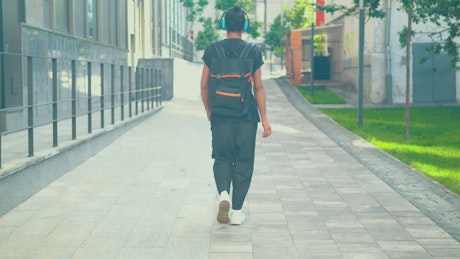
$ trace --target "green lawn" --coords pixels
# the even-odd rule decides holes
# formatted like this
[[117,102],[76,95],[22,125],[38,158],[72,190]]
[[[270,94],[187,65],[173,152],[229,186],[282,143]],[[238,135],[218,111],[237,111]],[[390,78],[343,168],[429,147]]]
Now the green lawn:
[[331,109],[322,109],[323,112],[343,126],[383,150],[434,179],[456,193],[460,195],[460,107],[417,107],[410,110],[410,138],[407,142],[404,137],[405,123],[405,108],[367,109],[363,110],[363,127],[358,127],[357,122],[357,110],[349,108]]
[[[363,127],[358,127],[357,122],[357,108],[349,108],[320,109],[321,111],[349,130],[365,139],[377,147],[383,150],[442,184],[454,192],[460,195],[460,107],[412,107],[410,113],[410,137],[408,141],[405,140],[405,108],[386,108],[364,109],[363,114]],[[322,90],[315,88],[315,95],[311,96],[308,87],[295,86],[311,104],[334,104],[347,103],[334,92],[326,87]]]
[[312,89],[314,89],[314,96],[310,96],[310,86],[304,87],[306,86],[301,86],[297,85],[295,86],[304,97],[312,104],[344,104],[347,102],[346,101],[326,86],[316,86]]

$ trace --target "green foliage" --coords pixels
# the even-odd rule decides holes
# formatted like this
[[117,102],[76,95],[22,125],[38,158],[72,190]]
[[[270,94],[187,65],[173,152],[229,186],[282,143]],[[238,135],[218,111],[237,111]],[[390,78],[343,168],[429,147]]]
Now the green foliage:
[[285,23],[281,25],[281,15],[278,15],[274,20],[274,22],[270,25],[269,30],[264,36],[265,44],[273,51],[274,51],[275,56],[279,57],[283,55],[284,55],[285,49],[283,37],[289,30],[289,28]]
[[285,54],[285,50],[284,41],[283,39],[285,35],[289,30],[294,29],[305,28],[310,26],[313,18],[312,15],[313,7],[310,0],[296,0],[294,6],[291,8],[284,7],[283,14],[278,15],[270,26],[268,32],[264,35],[265,44],[274,52],[275,56],[279,57]]
[[452,58],[452,63],[460,72],[460,45],[458,40],[460,37],[460,0],[400,0],[403,5],[402,9],[407,11],[412,8],[413,22],[417,24],[430,22],[436,25],[438,29],[434,31],[425,32],[421,31],[415,33],[420,34],[426,34],[434,41],[431,50],[435,53],[439,53],[443,51],[449,54]]
[[357,109],[322,109],[323,112],[343,126],[383,150],[434,179],[456,193],[460,195],[460,135],[457,130],[460,126],[460,107],[417,107],[411,109],[411,138],[409,142],[404,139],[404,122],[405,112],[404,108],[364,109],[364,117],[365,123],[361,127],[357,125],[356,119]]
[[[330,13],[340,12],[344,14],[346,16],[353,16],[358,14],[359,12],[359,0],[354,0],[354,4],[353,6],[349,8],[343,5],[331,4],[333,5],[328,5],[320,6],[322,5],[317,5],[318,10],[324,11]],[[363,1],[365,12],[369,17],[378,18],[383,18],[385,15],[385,13],[381,8],[380,0],[365,0]]]
[[314,48],[315,52],[319,53],[321,55],[325,55],[326,53],[326,38],[324,34],[320,34],[318,35],[314,35]]
[[245,10],[248,11],[252,9],[252,0],[216,0],[215,8],[219,10],[225,11],[226,10],[232,7],[236,4],[237,4]]
[[186,17],[186,20],[192,22],[193,22],[202,14],[204,9],[208,4],[208,0],[199,0],[196,2],[193,0],[184,0],[183,5],[187,8],[189,9],[189,13]]
[[306,28],[310,26],[314,18],[313,13],[313,7],[311,3],[311,0],[296,0],[294,4],[293,8],[289,8],[285,10],[286,14],[286,22],[289,23],[291,28],[293,29],[297,29]]
[[204,31],[202,31],[198,32],[195,42],[195,46],[197,50],[203,50],[210,44],[218,39],[218,34],[214,29],[213,22],[211,18],[210,17],[206,18],[201,17],[199,20],[203,25]]
[[[400,47],[403,48],[405,48],[407,44],[407,36],[409,32],[408,27],[404,25],[402,30],[398,32],[399,38]],[[411,32],[411,37],[412,39],[415,34],[415,33],[412,29]]]
[[326,86],[315,86],[314,89],[314,93],[313,97],[310,93],[310,86],[304,87],[306,86],[295,85],[297,86],[295,86],[302,95],[312,104],[346,104],[346,101],[336,93],[330,89]]
[[253,39],[258,38],[260,35],[259,29],[263,26],[263,23],[256,20],[251,20],[249,28],[247,32]]

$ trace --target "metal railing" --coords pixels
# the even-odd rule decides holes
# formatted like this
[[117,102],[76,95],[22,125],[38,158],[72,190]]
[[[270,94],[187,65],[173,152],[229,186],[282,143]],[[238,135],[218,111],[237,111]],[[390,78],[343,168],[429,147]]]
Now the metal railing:
[[186,60],[190,62],[193,62],[193,44],[188,38],[188,34],[187,36],[183,36],[176,31],[176,30],[171,27],[170,26],[171,32],[171,41],[170,45],[171,51],[171,56],[174,57],[180,58]]
[[[38,150],[51,147],[55,149],[60,143],[60,138],[67,138],[73,141],[77,139],[77,135],[89,135],[96,129],[104,129],[107,123],[114,125],[132,117],[162,106],[162,70],[139,66],[133,67],[100,61],[51,57],[26,56],[8,53],[0,53],[0,77],[8,77],[4,69],[8,64],[5,56],[12,55],[21,59],[22,72],[19,73],[22,79],[18,86],[23,96],[23,104],[13,106],[0,109],[0,169],[4,161],[4,153],[9,154],[7,160],[13,160],[18,157],[33,157]],[[6,85],[0,85],[1,95],[5,94]],[[26,145],[27,152],[19,151]],[[40,141],[39,148],[34,145]],[[99,127],[92,124],[99,122]],[[0,83],[8,81],[3,78]],[[9,97],[5,95],[2,100]],[[105,118],[108,113],[110,118]]]

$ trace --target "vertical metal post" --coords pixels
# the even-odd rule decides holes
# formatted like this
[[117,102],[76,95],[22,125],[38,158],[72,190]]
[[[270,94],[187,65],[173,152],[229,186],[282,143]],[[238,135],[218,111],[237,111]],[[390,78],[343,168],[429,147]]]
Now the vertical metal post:
[[52,146],[57,148],[58,142],[58,113],[58,109],[57,104],[58,100],[57,93],[58,84],[57,77],[57,59],[53,57],[52,62],[52,120],[53,138],[53,142]]
[[407,12],[408,14],[408,22],[406,40],[406,87],[405,110],[405,141],[409,140],[410,136],[410,106],[411,86],[411,77],[410,79],[411,71],[411,49],[412,29],[413,9],[412,11],[413,5],[413,0],[410,0]]
[[157,94],[158,96],[158,69],[154,69],[154,96],[155,106],[158,107],[158,99],[156,98],[158,98]]
[[31,56],[27,57],[27,78],[28,100],[27,104],[28,128],[28,156],[31,157],[34,155],[34,130],[33,109],[34,105],[33,100],[33,60]]
[[129,118],[133,117],[132,116],[132,67],[128,67],[128,98],[129,108],[128,106],[129,114]]
[[146,106],[147,110],[150,110],[150,78],[149,69],[147,68],[145,69],[145,73],[146,83],[145,81],[146,86],[145,90],[146,94]]
[[386,52],[386,103],[390,105],[394,104],[393,103],[393,84],[392,79],[393,81],[392,68],[392,62],[391,29],[391,24],[392,4],[393,0],[388,0],[387,3],[386,24],[386,47],[387,45]]
[[139,73],[140,75],[139,67],[136,67],[135,74],[135,115],[138,115],[138,104],[139,96],[140,82],[140,78]]
[[111,66],[111,124],[114,125],[115,123],[115,86],[115,66],[113,63]]
[[363,88],[364,68],[363,70],[364,64],[364,11],[364,7],[363,0],[360,0],[359,3],[359,81],[358,110],[358,125],[361,126],[363,125]]
[[311,57],[310,65],[311,69],[310,84],[310,95],[313,96],[314,96],[314,76],[315,72],[314,59],[314,44],[315,28],[314,9],[314,3],[313,1],[312,8],[312,15],[311,20],[312,18],[311,25],[311,47],[310,45]]
[[141,85],[140,83],[141,87],[141,112],[144,113],[144,104],[145,88],[145,77],[144,68],[141,68],[141,77],[140,75],[141,81]]
[[104,128],[105,123],[104,110],[105,109],[104,102],[105,97],[104,92],[104,85],[105,87],[104,80],[104,65],[102,62],[100,65],[101,83],[100,95],[101,109],[101,128]]
[[156,91],[156,103],[157,107],[160,106],[160,100],[161,96],[160,98],[161,88],[160,89],[161,81],[161,71],[159,68],[157,71]]
[[72,80],[72,89],[71,93],[72,97],[71,96],[72,102],[71,100],[72,112],[72,138],[70,139],[75,140],[76,138],[76,120],[77,116],[76,102],[76,90],[77,86],[76,71],[76,61],[74,60],[72,60],[71,64],[72,76],[71,74]]
[[162,104],[162,74],[160,69],[159,72],[159,78],[158,76],[159,80],[158,84],[159,90],[159,97],[160,107]]
[[[0,169],[2,166],[2,133],[4,133],[0,130]],[[2,112],[3,112],[1,108],[0,109],[0,115],[1,113]],[[0,123],[0,128],[1,130],[1,121]]]
[[155,82],[154,69],[151,69],[150,71],[151,75],[150,78],[152,90],[151,91],[151,108],[154,109],[155,92]]
[[[2,166],[2,133],[0,130],[0,169]],[[0,113],[2,112],[0,107]]]
[[[2,166],[2,139],[3,127],[2,123],[3,123],[2,117],[3,109],[3,105],[4,101],[3,100],[4,96],[3,92],[4,90],[2,86],[0,86],[0,169]],[[0,53],[0,85],[2,81],[3,71],[3,53]],[[3,39],[2,41],[3,35],[2,26],[0,26],[0,52],[3,52]],[[2,9],[2,5],[0,2],[0,16],[1,18]]]
[[124,121],[124,87],[124,67],[122,64],[120,67],[120,93],[121,111],[121,121]]
[[88,76],[87,95],[87,100],[88,106],[87,105],[88,124],[88,133],[92,133],[92,63],[90,62],[87,63]]

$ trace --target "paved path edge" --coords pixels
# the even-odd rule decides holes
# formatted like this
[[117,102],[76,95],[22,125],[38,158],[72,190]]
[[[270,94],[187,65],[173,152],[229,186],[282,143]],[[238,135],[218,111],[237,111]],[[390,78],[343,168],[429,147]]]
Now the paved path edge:
[[369,143],[366,145],[354,145],[353,141],[367,142],[346,129],[325,115],[306,100],[295,87],[288,83],[286,79],[278,77],[275,81],[289,101],[302,115],[346,151],[382,180],[426,215],[458,241],[460,241],[460,196],[447,189],[442,185],[407,165],[385,152],[376,148]]

